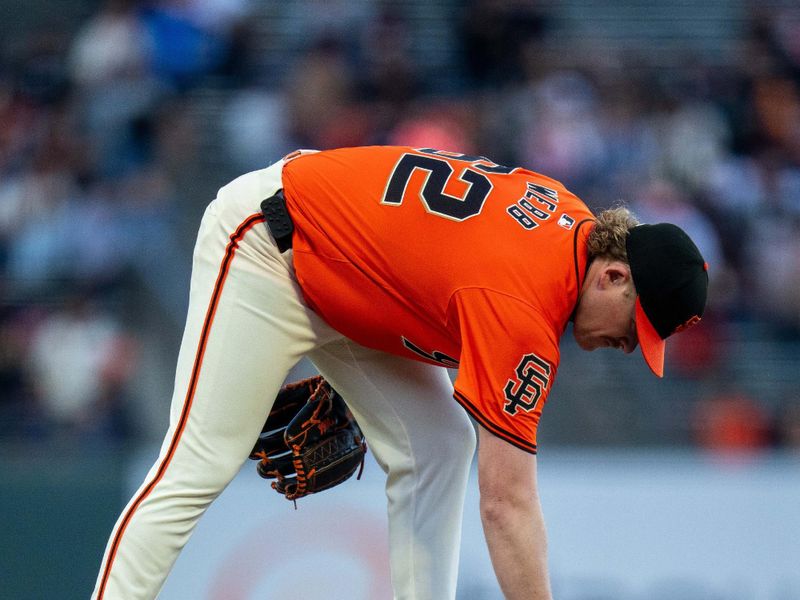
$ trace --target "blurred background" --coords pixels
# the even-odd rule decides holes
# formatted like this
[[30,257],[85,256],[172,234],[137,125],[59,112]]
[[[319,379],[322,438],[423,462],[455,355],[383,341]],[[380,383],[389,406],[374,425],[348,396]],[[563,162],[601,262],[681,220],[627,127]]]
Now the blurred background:
[[[266,166],[295,148],[325,148],[369,144],[408,144],[484,155],[501,164],[525,166],[558,179],[597,211],[623,201],[644,221],[678,223],[694,238],[710,265],[711,298],[703,323],[671,341],[665,380],[655,381],[637,351],[633,359],[616,352],[582,353],[566,335],[559,378],[545,410],[539,434],[541,475],[570,498],[560,474],[584,463],[622,489],[649,489],[668,468],[676,498],[686,483],[721,482],[706,499],[723,511],[727,497],[770,489],[771,499],[753,496],[750,516],[792,506],[786,526],[793,535],[776,546],[732,508],[715,527],[751,531],[762,548],[800,565],[798,502],[800,471],[800,8],[796,1],[574,0],[58,0],[0,1],[0,510],[0,582],[8,598],[88,598],[110,527],[154,456],[166,428],[174,365],[185,316],[192,248],[201,213],[221,185],[243,172]],[[692,583],[664,579],[630,582],[603,569],[560,562],[559,532],[567,528],[553,508],[554,583],[562,598],[751,598],[800,599],[799,568],[776,572],[735,596],[734,576]],[[500,598],[495,588],[466,582],[461,598]],[[658,494],[652,511],[659,512],[674,498]],[[590,527],[586,542],[601,554]]]

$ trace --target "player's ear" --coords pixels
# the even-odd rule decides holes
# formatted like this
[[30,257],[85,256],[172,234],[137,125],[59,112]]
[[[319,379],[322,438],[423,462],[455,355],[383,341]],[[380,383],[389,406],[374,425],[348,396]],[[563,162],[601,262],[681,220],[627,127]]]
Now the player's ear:
[[602,287],[624,285],[628,284],[631,280],[631,273],[629,265],[620,261],[610,261],[603,266],[600,278],[600,283]]

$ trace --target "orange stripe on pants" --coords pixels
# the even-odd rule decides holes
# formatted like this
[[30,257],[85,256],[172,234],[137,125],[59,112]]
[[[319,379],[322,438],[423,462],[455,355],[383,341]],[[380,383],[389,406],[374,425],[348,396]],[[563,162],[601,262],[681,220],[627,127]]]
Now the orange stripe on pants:
[[174,455],[186,425],[190,413],[208,339],[222,290],[229,271],[232,260],[243,236],[256,224],[265,222],[263,215],[257,214],[250,217],[239,226],[235,233],[231,235],[219,272],[205,318],[188,389],[179,421],[168,450],[162,461],[155,477],[142,491],[129,508],[122,520],[112,543],[104,570],[98,594],[98,600],[103,598],[108,580],[120,542],[131,519],[136,510],[162,478]]

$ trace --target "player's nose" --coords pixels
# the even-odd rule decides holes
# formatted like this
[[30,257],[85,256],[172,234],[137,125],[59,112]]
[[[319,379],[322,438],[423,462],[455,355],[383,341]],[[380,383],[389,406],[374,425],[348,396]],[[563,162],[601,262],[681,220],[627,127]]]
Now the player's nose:
[[638,344],[638,338],[631,336],[624,336],[616,339],[616,347],[626,354],[632,353],[636,348]]

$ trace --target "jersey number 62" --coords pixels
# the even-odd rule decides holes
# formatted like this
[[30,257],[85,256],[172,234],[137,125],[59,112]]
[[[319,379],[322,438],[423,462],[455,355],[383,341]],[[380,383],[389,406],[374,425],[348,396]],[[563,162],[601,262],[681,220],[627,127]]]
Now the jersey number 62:
[[[480,213],[493,185],[485,173],[494,173],[505,174],[510,173],[515,169],[496,164],[483,157],[449,153],[431,149],[419,149],[424,155],[406,153],[402,156],[396,165],[390,177],[381,204],[401,205],[409,180],[416,169],[428,173],[420,193],[420,198],[428,212],[456,221],[463,221]],[[453,167],[449,161],[463,161],[469,163],[457,178],[470,185],[462,197],[446,194],[444,190],[454,171]]]

